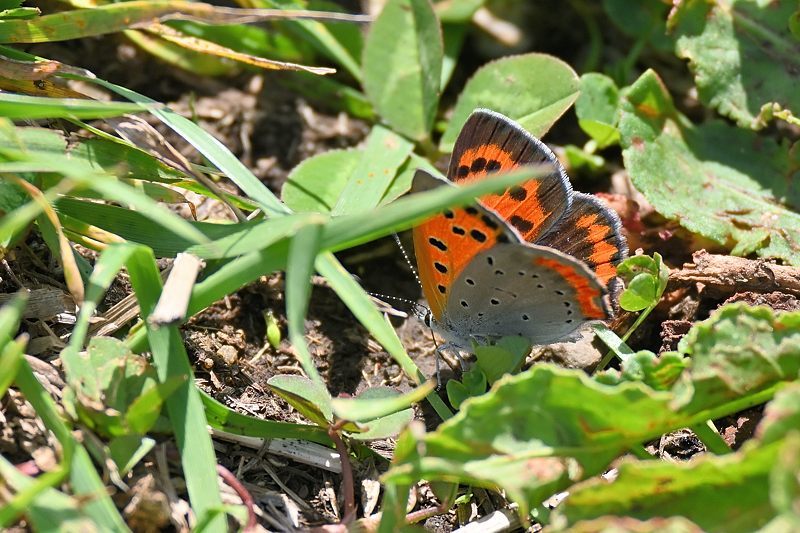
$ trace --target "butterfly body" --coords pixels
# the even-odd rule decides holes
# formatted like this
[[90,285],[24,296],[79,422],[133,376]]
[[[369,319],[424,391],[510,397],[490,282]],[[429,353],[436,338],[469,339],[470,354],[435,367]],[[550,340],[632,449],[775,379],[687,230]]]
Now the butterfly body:
[[517,335],[530,339],[533,344],[547,344],[570,338],[583,323],[609,317],[609,309],[605,298],[607,286],[615,276],[615,266],[627,253],[618,217],[593,197],[574,192],[564,171],[554,154],[546,146],[508,118],[488,110],[476,110],[468,119],[456,143],[446,181],[419,170],[414,179],[412,190],[417,191],[490,177],[492,173],[509,171],[524,165],[542,164],[550,170],[544,176],[507,189],[504,193],[484,196],[475,206],[445,211],[415,228],[413,234],[418,270],[424,293],[430,305],[433,325],[451,344],[468,349],[470,341]]

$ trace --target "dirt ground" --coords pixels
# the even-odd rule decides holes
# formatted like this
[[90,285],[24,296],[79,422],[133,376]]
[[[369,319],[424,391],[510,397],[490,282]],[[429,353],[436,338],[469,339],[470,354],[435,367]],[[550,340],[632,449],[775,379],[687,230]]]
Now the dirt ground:
[[[106,38],[30,48],[40,55],[90,69],[100,77],[125,86],[198,117],[200,124],[223,142],[277,194],[289,171],[306,157],[331,149],[358,145],[370,128],[363,122],[316,107],[278,84],[282,74],[245,72],[231,79],[200,78],[162,64],[120,38]],[[300,416],[267,388],[266,381],[274,375],[301,372],[285,337],[277,349],[265,348],[265,313],[271,313],[286,336],[282,274],[275,274],[243,288],[192,318],[182,331],[200,386],[215,398],[241,412],[271,420],[303,422]],[[392,358],[375,342],[321,278],[315,280],[306,326],[309,346],[332,394],[354,394],[369,386],[388,385],[406,391],[410,384]],[[280,525],[285,514],[298,513],[301,525],[314,526],[339,521],[339,476],[254,449],[221,440],[217,441],[219,462],[236,475]],[[659,251],[672,269],[691,262],[694,251],[709,247],[656,215],[641,198],[631,194],[619,160],[601,175],[572,175],[576,189],[607,193],[625,222],[631,250]],[[670,287],[665,300],[629,341],[632,347],[657,351],[672,349],[691,325],[730,298],[767,304],[777,309],[800,309],[796,297],[780,292],[762,294],[736,289],[712,293],[689,283]],[[164,435],[159,446],[134,471],[128,492],[120,491],[114,496],[132,526],[143,532],[166,528],[182,494],[179,463],[172,441]],[[339,258],[368,291],[415,300],[422,296],[408,266],[392,240],[386,239],[342,253]],[[13,462],[34,461],[41,469],[54,459],[41,425],[28,404],[13,391],[5,401],[0,422],[0,451]],[[0,291],[10,293],[22,287],[66,290],[56,264],[37,235],[31,233],[23,246],[6,259]],[[28,318],[24,326],[33,338],[49,339],[35,355],[37,371],[56,398],[63,387],[56,340],[69,333],[69,324]],[[531,35],[547,34],[558,38],[528,42],[526,48],[554,53],[571,64],[580,64],[584,51],[575,21],[548,22],[531,20]],[[434,375],[433,341],[427,329],[414,319],[394,319],[406,348],[426,375]],[[470,39],[445,101],[450,103],[472,71],[494,55],[511,53],[482,36]],[[567,366],[587,368],[596,363],[601,349],[589,339],[576,345],[545,347],[533,359],[554,360]],[[648,449],[665,457],[684,459],[704,450],[702,444],[688,431],[667,435]],[[758,407],[716,423],[725,440],[737,447],[750,436],[762,413]],[[356,464],[358,496],[365,496],[386,463],[373,460]],[[552,144],[578,138],[575,116],[569,113],[545,139]],[[217,203],[195,196],[197,217],[202,220],[225,218],[229,214]],[[126,296],[130,288],[122,275],[104,300],[101,313]],[[457,525],[454,512],[425,522],[434,531],[449,531]],[[199,158],[169,132],[158,128],[194,162]],[[371,445],[381,454],[391,453],[392,441],[381,441]],[[634,318],[621,313],[613,327],[622,331]],[[439,423],[434,413],[420,412],[430,428]],[[429,490],[417,495],[423,506],[434,502]],[[664,64],[664,70],[684,68],[677,60]],[[497,506],[501,499],[491,496],[486,506]],[[454,374],[446,365],[442,374],[444,380]],[[683,108],[691,115],[694,103],[686,101]]]

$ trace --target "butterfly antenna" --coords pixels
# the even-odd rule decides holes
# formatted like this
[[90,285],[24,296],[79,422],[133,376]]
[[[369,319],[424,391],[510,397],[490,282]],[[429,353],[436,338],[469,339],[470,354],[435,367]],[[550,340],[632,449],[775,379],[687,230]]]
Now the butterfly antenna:
[[417,271],[410,259],[405,247],[404,247],[398,234],[394,233],[393,235],[394,239],[402,254],[406,262],[413,274],[420,287],[422,287],[421,281]]

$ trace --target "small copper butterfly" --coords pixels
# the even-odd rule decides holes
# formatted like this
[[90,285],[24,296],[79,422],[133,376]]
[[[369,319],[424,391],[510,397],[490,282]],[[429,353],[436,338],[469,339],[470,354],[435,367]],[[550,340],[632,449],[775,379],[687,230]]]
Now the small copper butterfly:
[[587,321],[603,319],[611,316],[606,294],[616,278],[616,266],[628,253],[618,216],[593,196],[573,191],[565,171],[552,151],[511,119],[493,111],[477,109],[469,116],[456,142],[445,181],[419,169],[414,177],[412,191],[421,191],[444,185],[461,184],[486,178],[493,173],[509,171],[524,165],[543,164],[552,169],[546,176],[509,188],[504,193],[483,196],[475,206],[444,211],[414,228],[413,237],[418,273],[424,294],[430,306],[430,324],[453,345],[468,349],[470,341],[517,335],[528,338],[533,344],[540,345],[568,339]]

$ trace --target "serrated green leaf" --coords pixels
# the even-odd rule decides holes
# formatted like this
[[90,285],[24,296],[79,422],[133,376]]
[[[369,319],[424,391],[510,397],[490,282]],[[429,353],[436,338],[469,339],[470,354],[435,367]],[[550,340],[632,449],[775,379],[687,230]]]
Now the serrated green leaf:
[[440,143],[440,151],[451,153],[457,136],[470,113],[477,108],[488,108],[503,114],[516,121],[536,137],[542,137],[562,114],[573,104],[579,94],[579,80],[572,68],[561,60],[545,54],[532,53],[506,57],[489,63],[480,68],[467,83],[458,100],[451,119]]
[[269,379],[267,383],[274,392],[283,398],[309,420],[322,427],[327,427],[333,420],[332,398],[323,384],[305,377],[296,375],[276,375]]
[[647,71],[624,94],[620,124],[624,162],[634,184],[647,198],[658,212],[668,218],[676,220],[684,227],[732,249],[738,242],[746,242],[759,256],[781,258],[794,265],[800,265],[800,215],[791,210],[800,207],[800,191],[792,186],[800,177],[796,151],[767,137],[757,137],[755,133],[712,120],[698,126],[693,125],[675,111],[673,104],[661,81],[653,71]]
[[674,406],[688,412],[695,412],[707,407],[720,405],[738,398],[767,388],[781,381],[797,379],[800,368],[800,312],[791,312],[776,314],[768,307],[751,307],[744,304],[730,304],[721,308],[708,319],[692,328],[679,344],[679,351],[692,357],[692,365],[673,389],[675,395]]
[[668,408],[669,394],[645,390],[640,384],[623,384],[613,388],[597,384],[581,372],[561,369],[543,363],[515,376],[507,376],[498,381],[489,393],[465,401],[459,413],[424,438],[423,458],[408,457],[409,462],[396,464],[386,475],[387,481],[401,483],[418,479],[456,481],[481,485],[497,485],[506,490],[511,499],[519,503],[523,514],[550,495],[584,476],[599,472],[631,443],[660,427],[676,423],[682,417]]
[[611,385],[615,385],[625,381],[640,381],[654,389],[663,391],[671,389],[680,376],[689,365],[691,360],[675,352],[666,352],[657,356],[651,352],[645,350],[636,353],[624,359],[621,372],[616,370],[611,370],[595,375],[595,379],[599,382]]
[[428,137],[432,128],[438,105],[443,52],[443,44],[441,30],[429,0],[389,0],[371,27],[365,43],[363,59],[364,80],[363,84],[367,95],[382,118],[397,131],[416,140],[423,140]]
[[658,517],[682,516],[698,524],[703,531],[720,532],[752,532],[768,523],[776,514],[769,500],[769,473],[781,447],[777,443],[763,447],[750,447],[744,452],[720,457],[705,455],[685,463],[627,461],[620,465],[617,479],[612,484],[600,479],[592,480],[571,489],[569,498],[556,511],[566,525],[607,515],[622,515],[643,520]]
[[784,437],[789,433],[800,428],[800,383],[794,382],[778,392],[770,403],[766,406],[763,417],[757,429],[756,437],[763,443],[769,443],[774,442]]
[[788,21],[797,10],[796,2],[765,2],[753,0],[728,0],[724,2],[709,3],[704,0],[689,0],[681,3],[670,16],[669,24],[677,37],[676,50],[679,56],[688,60],[695,77],[699,95],[703,102],[736,121],[742,127],[761,128],[765,123],[759,119],[761,107],[768,102],[777,102],[797,115],[800,110],[800,94],[797,90],[797,84],[800,79],[800,44],[792,34]]

